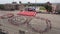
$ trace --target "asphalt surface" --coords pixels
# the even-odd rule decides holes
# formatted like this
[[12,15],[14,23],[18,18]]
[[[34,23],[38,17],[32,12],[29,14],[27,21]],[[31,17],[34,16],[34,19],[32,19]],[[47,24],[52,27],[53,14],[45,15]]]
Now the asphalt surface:
[[[19,30],[22,30],[26,32],[26,34],[40,34],[36,32],[30,31],[31,29],[30,28],[27,28],[27,26],[26,25],[14,26],[14,25],[12,25],[10,23],[8,23],[8,19],[0,19],[0,22],[3,26],[0,26],[0,29],[3,29],[4,30],[4,32],[9,32],[9,34],[19,34]],[[47,32],[46,32],[42,34],[60,34],[60,15],[56,15],[56,14],[41,14],[39,13],[36,16],[48,19],[51,21],[51,24],[52,24],[52,29]],[[13,13],[15,14],[18,13],[19,11],[0,11],[0,17],[1,15],[8,14],[8,13]],[[36,21],[32,23],[35,23]],[[42,27],[45,27],[45,26],[42,26]],[[43,23],[42,25],[44,25]],[[37,20],[37,21],[39,21]],[[32,20],[33,21],[33,20]],[[43,21],[42,21],[43,22]]]

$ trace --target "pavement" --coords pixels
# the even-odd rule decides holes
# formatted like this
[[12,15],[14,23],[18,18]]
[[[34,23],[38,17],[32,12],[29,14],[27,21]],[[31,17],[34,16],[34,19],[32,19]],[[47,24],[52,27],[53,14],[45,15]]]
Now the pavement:
[[[6,32],[9,32],[9,34],[19,34],[19,30],[25,31],[26,33],[24,34],[41,34],[36,32],[30,31],[32,29],[28,28],[26,27],[28,26],[22,25],[18,26],[10,25],[12,24],[8,23],[8,19],[0,19],[0,24],[4,25],[2,26],[0,26],[0,29],[3,29],[5,33]],[[38,13],[36,16],[48,19],[50,20],[52,25],[52,29],[47,32],[43,33],[44,34],[60,34],[60,18],[59,20],[60,16],[60,15],[52,14],[44,14]],[[0,11],[0,16],[8,13],[14,13],[15,14],[19,12],[20,11]],[[37,21],[34,22],[32,23],[34,23]],[[40,20],[36,20],[38,21]],[[45,27],[44,25],[43,27]],[[33,21],[33,20],[32,19],[32,21]],[[42,20],[42,22],[43,22],[43,21]],[[44,22],[44,24],[45,24],[45,23]],[[43,25],[43,24],[42,23],[42,25]]]

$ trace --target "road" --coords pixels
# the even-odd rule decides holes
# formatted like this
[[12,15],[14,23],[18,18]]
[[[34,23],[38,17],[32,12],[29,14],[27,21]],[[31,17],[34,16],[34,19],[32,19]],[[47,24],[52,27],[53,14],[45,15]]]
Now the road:
[[[52,29],[47,32],[43,33],[44,34],[60,34],[60,15],[52,14],[42,14],[38,13],[36,16],[42,17],[47,19],[51,20],[52,28]],[[0,19],[0,23],[4,25],[2,26],[0,26],[0,28],[9,32],[9,34],[20,34],[18,33],[20,29],[21,30],[26,31],[26,34],[38,34],[40,33],[28,31],[27,30],[26,26],[23,27],[21,24],[21,28],[19,25],[19,27],[12,25],[8,23],[7,19]],[[20,11],[0,11],[0,16],[8,13],[13,13],[15,14]],[[28,30],[29,30],[29,29],[28,28]]]

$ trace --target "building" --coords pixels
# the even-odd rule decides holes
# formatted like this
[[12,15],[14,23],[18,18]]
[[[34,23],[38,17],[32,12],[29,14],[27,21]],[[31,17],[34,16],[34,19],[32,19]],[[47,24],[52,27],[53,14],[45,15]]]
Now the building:
[[18,10],[18,4],[4,4],[4,9],[7,10]]

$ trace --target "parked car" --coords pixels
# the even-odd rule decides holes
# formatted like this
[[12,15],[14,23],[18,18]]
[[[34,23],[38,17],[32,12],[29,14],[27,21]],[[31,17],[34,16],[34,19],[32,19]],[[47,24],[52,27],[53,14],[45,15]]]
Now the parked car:
[[60,10],[56,10],[55,13],[56,14],[60,14]]
[[28,7],[30,8],[25,8],[25,11],[34,11],[35,12],[36,11],[35,8],[32,8]]

